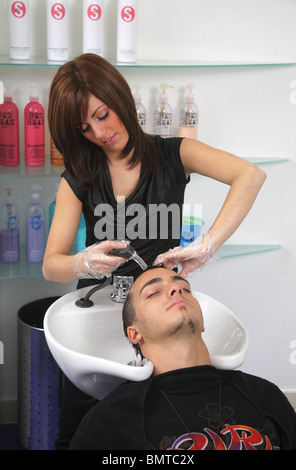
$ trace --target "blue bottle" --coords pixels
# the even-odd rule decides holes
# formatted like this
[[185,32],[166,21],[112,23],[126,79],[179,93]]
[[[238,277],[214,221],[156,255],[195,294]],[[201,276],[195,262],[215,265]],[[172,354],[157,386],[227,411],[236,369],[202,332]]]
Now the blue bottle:
[[59,186],[57,183],[56,187],[55,196],[54,194],[54,199],[51,203],[49,207],[49,224],[48,231],[49,233],[50,229],[52,222],[55,210],[56,205],[56,201],[58,186]]
[[191,216],[183,216],[182,221],[181,239],[180,244],[183,248],[191,244],[194,240],[198,238],[201,234],[202,227],[204,223],[202,219]]
[[31,201],[28,205],[26,211],[26,257],[28,262],[42,262],[44,256],[45,248],[45,212],[43,206],[39,203],[40,196],[39,191],[42,190],[42,187],[38,185],[33,185],[32,188]]
[[85,220],[83,215],[82,213],[80,224],[77,233],[77,238],[76,236],[77,244],[77,253],[85,248],[86,238],[86,229]]

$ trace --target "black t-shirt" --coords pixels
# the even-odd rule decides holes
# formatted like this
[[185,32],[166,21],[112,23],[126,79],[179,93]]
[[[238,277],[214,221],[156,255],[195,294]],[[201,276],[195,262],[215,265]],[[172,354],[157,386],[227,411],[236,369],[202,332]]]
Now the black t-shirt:
[[[91,190],[85,190],[78,178],[72,176],[66,171],[62,174],[79,200],[83,202],[83,212],[86,224],[86,246],[108,239],[120,239],[124,238],[129,239],[135,249],[148,265],[152,265],[158,254],[165,252],[180,244],[180,234],[182,219],[182,206],[184,198],[184,193],[187,182],[186,177],[180,156],[180,150],[181,138],[175,138],[163,139],[156,135],[153,139],[159,163],[155,172],[151,174],[141,173],[139,183],[133,192],[122,204],[118,204],[114,196],[109,168],[106,162],[103,169],[96,177]],[[113,274],[138,277],[142,269],[132,260],[117,269]],[[101,214],[95,215],[95,210]],[[105,205],[106,212],[103,211]]]
[[223,380],[218,370],[210,366],[202,366],[174,371],[156,376],[153,380],[146,397],[145,409],[146,436],[150,448],[156,450],[185,450],[245,450],[274,450],[279,449],[280,438],[276,423],[264,415],[231,384]]

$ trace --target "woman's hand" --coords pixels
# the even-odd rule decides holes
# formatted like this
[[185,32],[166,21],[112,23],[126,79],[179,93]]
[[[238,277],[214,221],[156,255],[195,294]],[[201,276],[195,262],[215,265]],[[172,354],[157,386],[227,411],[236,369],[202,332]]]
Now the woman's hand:
[[182,267],[181,276],[185,277],[189,274],[198,269],[208,262],[214,253],[213,234],[209,231],[206,235],[197,239],[189,245],[184,248],[180,246],[159,255],[153,263],[155,265],[161,264],[168,269],[172,269],[180,264]]
[[126,247],[127,243],[123,241],[112,241],[108,240],[94,244],[77,253],[73,258],[73,270],[78,278],[82,279],[91,278],[100,279],[106,276],[111,276],[109,275],[127,260],[117,256],[108,255],[112,250]]

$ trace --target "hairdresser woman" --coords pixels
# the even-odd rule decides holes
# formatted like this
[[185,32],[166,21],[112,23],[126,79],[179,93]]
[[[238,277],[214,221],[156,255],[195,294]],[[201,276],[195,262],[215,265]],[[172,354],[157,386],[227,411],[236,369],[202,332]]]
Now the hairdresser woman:
[[[152,204],[177,204],[181,209],[185,188],[191,173],[199,173],[231,186],[226,199],[211,228],[201,242],[188,249],[179,247],[180,237],[173,236],[173,221],[171,221],[165,238],[158,232],[132,241],[132,245],[147,264],[162,263],[169,268],[182,263],[182,274],[186,275],[206,262],[233,233],[238,227],[252,206],[265,178],[264,172],[246,161],[230,154],[210,147],[198,141],[178,138],[163,139],[145,134],[138,123],[134,101],[129,86],[118,70],[101,57],[91,54],[84,54],[59,69],[51,85],[48,116],[50,132],[54,143],[63,156],[66,170],[63,174],[57,196],[55,212],[44,257],[43,274],[49,282],[68,283],[79,278],[79,287],[99,282],[106,273],[138,276],[140,269],[133,260],[123,264],[124,259],[107,254],[114,249],[125,246],[124,242],[116,241],[121,208],[133,208],[132,204],[140,204],[147,209],[146,229],[149,234],[148,207]],[[74,255],[70,254],[83,211],[86,224],[86,244],[88,248]],[[102,212],[103,204],[113,207],[113,213],[106,222],[106,232],[115,236],[98,238],[99,229],[95,230],[96,223],[107,215]],[[123,201],[124,206],[119,204],[119,200]],[[130,220],[127,215],[125,223]]]

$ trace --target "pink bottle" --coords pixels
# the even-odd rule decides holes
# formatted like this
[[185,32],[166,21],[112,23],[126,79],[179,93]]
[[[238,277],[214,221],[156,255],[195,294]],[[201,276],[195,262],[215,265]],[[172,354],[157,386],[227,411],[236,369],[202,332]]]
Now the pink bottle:
[[45,164],[45,115],[43,106],[39,102],[39,98],[35,90],[35,84],[31,84],[30,102],[26,106],[24,112],[25,143],[25,164],[31,166],[41,166]]
[[6,84],[5,86],[4,103],[0,105],[0,164],[6,166],[18,166],[20,161],[19,138],[19,112],[17,106],[13,102],[13,98],[11,92],[11,84]]

